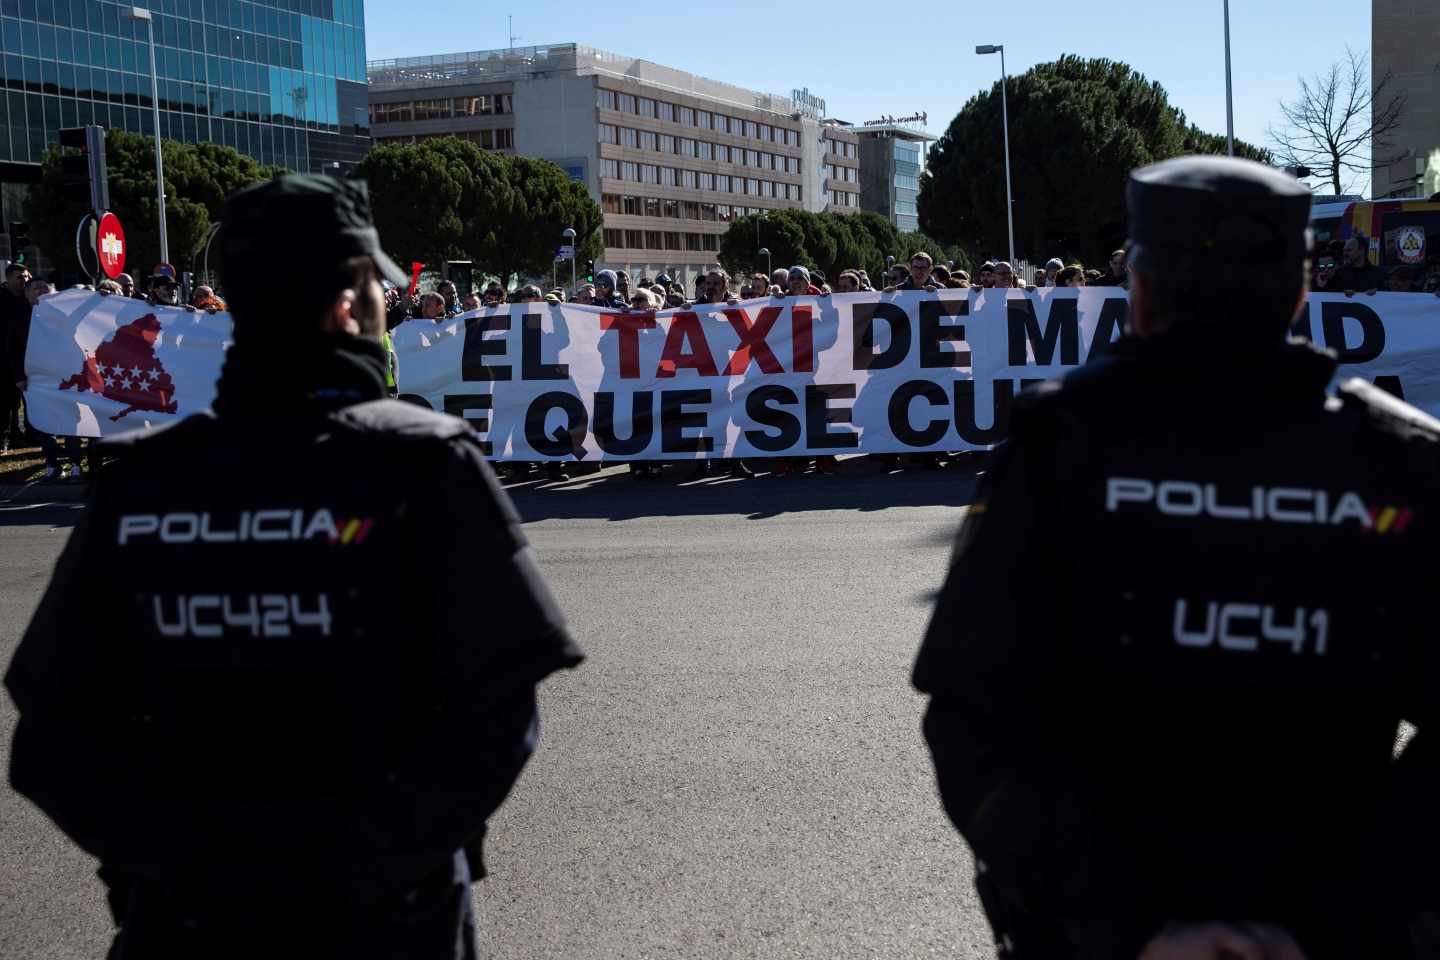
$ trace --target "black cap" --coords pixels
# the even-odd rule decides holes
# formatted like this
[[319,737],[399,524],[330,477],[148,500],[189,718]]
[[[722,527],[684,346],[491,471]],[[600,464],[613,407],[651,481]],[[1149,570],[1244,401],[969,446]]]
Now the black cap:
[[1145,247],[1197,253],[1220,260],[1245,260],[1281,264],[1303,260],[1309,249],[1309,222],[1312,193],[1304,184],[1279,170],[1245,159],[1191,155],[1161,162],[1131,172],[1127,193],[1131,242]]
[[329,267],[358,256],[371,256],[382,278],[404,287],[410,279],[382,250],[372,218],[366,185],[361,181],[307,175],[291,174],[239,191],[227,199],[222,215],[219,241],[221,277],[230,300],[273,292],[276,273]]

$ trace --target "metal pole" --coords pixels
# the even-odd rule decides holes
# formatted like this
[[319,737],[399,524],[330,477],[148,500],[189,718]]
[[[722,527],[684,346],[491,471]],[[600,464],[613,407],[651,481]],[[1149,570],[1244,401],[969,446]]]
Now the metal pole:
[[1010,156],[1008,138],[1008,106],[1006,90],[1008,80],[1005,65],[1004,48],[1002,44],[999,48],[1002,66],[1002,119],[1006,173],[1007,220],[1008,227],[1009,253],[1011,267],[1019,269],[1015,256],[1015,248],[1013,218],[1013,198],[1012,193]]
[[146,20],[149,43],[150,65],[152,93],[152,114],[154,129],[160,252],[161,263],[169,263],[168,240],[165,206],[165,193],[163,175],[163,162],[160,127],[160,114],[158,100],[158,80],[153,29],[153,18],[147,16]]
[[1225,54],[1227,129],[1227,156],[1234,157],[1234,127],[1230,33],[1229,0],[1224,0],[1224,32]]
[[574,291],[579,288],[577,286],[576,267],[576,261],[574,252],[572,251],[571,261],[572,271],[572,296]]

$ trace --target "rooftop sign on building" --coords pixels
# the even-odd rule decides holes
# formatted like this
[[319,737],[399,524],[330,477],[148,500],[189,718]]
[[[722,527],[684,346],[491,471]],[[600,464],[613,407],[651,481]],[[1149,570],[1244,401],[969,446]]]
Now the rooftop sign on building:
[[898,118],[892,115],[885,115],[878,119],[864,122],[865,127],[904,124],[918,124],[922,126],[928,122],[928,113],[921,111],[908,116]]
[[811,94],[808,87],[792,90],[791,99],[795,110],[803,116],[817,121],[823,119],[826,114],[826,101]]

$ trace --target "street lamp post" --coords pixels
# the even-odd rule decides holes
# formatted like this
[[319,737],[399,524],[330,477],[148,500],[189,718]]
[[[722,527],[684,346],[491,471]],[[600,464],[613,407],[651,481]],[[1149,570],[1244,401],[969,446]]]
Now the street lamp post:
[[577,287],[576,280],[576,256],[578,251],[575,248],[575,242],[577,234],[573,228],[567,227],[561,234],[571,248],[572,283],[570,296],[574,296]]
[[1012,267],[1019,267],[1016,263],[1013,222],[1013,200],[1011,180],[1011,170],[1008,137],[1008,106],[1006,89],[1008,84],[1004,56],[1004,44],[1000,45],[979,45],[974,49],[977,55],[987,55],[999,52],[1001,58],[1002,72],[1002,119],[1006,176],[1007,219],[1009,246],[1009,256]]
[[150,71],[152,94],[152,114],[154,131],[160,254],[161,261],[165,263],[169,262],[165,204],[165,197],[158,97],[158,83],[153,26],[153,20],[150,10],[140,7],[131,7],[126,17],[133,21],[144,22],[147,28],[150,59]]
[[1229,0],[1224,0],[1224,32],[1225,54],[1226,89],[1227,131],[1227,156],[1234,157],[1234,127],[1230,31]]
[[767,263],[767,268],[766,273],[767,281],[773,272],[772,267],[771,252],[768,248],[762,247],[757,251],[757,255],[765,256]]

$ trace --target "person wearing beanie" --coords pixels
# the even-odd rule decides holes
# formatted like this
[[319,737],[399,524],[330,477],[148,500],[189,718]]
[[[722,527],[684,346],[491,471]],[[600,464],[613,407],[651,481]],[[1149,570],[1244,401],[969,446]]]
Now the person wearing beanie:
[[[11,749],[11,782],[99,863],[118,930],[111,958],[286,956],[455,960],[476,955],[469,883],[481,876],[485,820],[499,807],[534,747],[537,683],[582,661],[469,422],[386,398],[385,309],[380,281],[409,279],[382,250],[362,182],[288,174],[242,191],[227,200],[219,240],[221,275],[235,327],[213,406],[162,430],[129,433],[108,443],[115,460],[103,470],[4,680],[20,714]],[[475,619],[475,571],[482,570],[491,613]],[[276,263],[305,263],[305,270],[275,273]]]
[[823,291],[811,283],[810,273],[805,266],[792,266],[788,272],[787,279],[787,291],[789,296],[799,296],[810,295],[817,296],[822,295]]
[[617,295],[617,289],[618,280],[616,270],[604,269],[596,273],[594,283],[595,292],[592,305],[622,310],[628,307],[628,303]]

